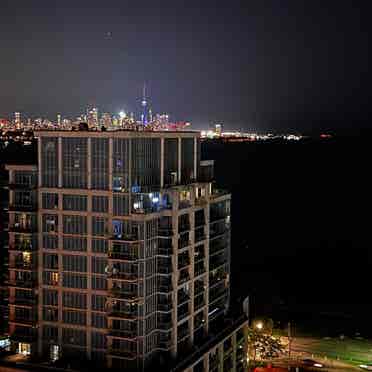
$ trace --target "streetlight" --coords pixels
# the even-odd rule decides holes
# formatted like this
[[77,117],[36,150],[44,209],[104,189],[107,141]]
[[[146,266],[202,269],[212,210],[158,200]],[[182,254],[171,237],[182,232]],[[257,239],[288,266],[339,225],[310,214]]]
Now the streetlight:
[[264,326],[262,321],[258,321],[257,323],[256,321],[255,328],[257,328],[258,330],[262,330]]

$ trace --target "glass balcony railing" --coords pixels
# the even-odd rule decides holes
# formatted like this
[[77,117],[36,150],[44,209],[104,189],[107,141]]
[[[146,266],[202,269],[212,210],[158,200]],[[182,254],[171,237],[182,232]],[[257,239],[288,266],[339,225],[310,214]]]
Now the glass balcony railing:
[[122,299],[130,300],[134,300],[139,299],[139,294],[134,291],[129,291],[123,290],[119,288],[111,288],[109,292],[112,297]]
[[163,228],[159,227],[158,231],[158,235],[160,236],[169,237],[173,236],[174,233],[172,227],[170,226],[171,227]]
[[137,318],[137,312],[129,312],[119,308],[115,307],[110,307],[107,309],[107,313],[109,317],[112,317],[125,319],[132,320]]
[[121,348],[112,348],[112,347],[108,349],[108,354],[114,356],[116,356],[127,359],[135,359],[137,358],[137,354],[135,351],[131,351],[125,350]]
[[113,272],[108,274],[108,278],[109,277],[116,280],[131,281],[136,281],[140,278],[139,277],[138,273],[130,272],[122,272],[113,270]]
[[11,211],[31,212],[36,212],[37,210],[37,205],[36,203],[26,204],[22,204],[12,203],[14,204],[10,204],[9,209]]
[[27,224],[15,223],[9,226],[9,230],[10,232],[29,233],[37,232],[37,226],[33,224]]
[[158,310],[160,311],[167,312],[171,311],[173,307],[171,302],[162,302],[158,303]]
[[178,242],[178,249],[182,249],[186,247],[191,245],[191,243],[189,239],[184,239],[184,240],[179,239]]
[[37,285],[37,281],[36,279],[32,279],[20,280],[14,279],[8,281],[9,285],[10,286],[20,288],[35,288]]
[[158,291],[163,293],[167,293],[172,291],[173,288],[172,283],[173,282],[168,282],[170,283],[160,283],[158,286]]
[[10,304],[28,306],[32,306],[37,305],[37,299],[36,295],[32,297],[11,297],[9,298],[9,302]]
[[138,255],[134,253],[124,252],[117,252],[110,250],[109,250],[108,254],[108,258],[112,260],[130,261],[134,261],[138,260]]
[[179,275],[178,283],[179,285],[185,283],[190,280],[190,276],[188,270],[182,270]]

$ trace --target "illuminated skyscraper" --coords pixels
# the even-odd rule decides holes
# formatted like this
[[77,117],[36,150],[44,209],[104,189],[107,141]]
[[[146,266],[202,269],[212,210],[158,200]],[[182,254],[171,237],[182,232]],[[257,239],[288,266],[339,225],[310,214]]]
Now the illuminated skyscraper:
[[93,128],[96,127],[96,129],[99,125],[98,113],[98,109],[96,108],[92,108],[92,109],[87,111],[87,123],[89,128]]
[[220,124],[216,124],[215,127],[215,133],[217,137],[220,137],[222,134],[222,125]]
[[19,112],[15,112],[14,117],[15,115],[15,125],[18,129],[20,127],[21,123],[21,113]]
[[141,119],[142,124],[146,125],[147,124],[150,122],[149,111],[147,105],[148,107],[148,104],[146,96],[146,84],[144,84],[143,89],[143,94],[141,104],[142,108]]

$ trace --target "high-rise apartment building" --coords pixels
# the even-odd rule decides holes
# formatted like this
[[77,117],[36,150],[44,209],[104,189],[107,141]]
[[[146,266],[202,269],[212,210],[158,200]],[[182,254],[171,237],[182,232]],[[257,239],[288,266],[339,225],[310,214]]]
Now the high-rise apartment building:
[[10,179],[9,234],[9,307],[10,333],[14,350],[23,354],[36,354],[50,359],[86,357],[111,367],[142,371],[155,363],[162,363],[178,371],[242,371],[245,365],[246,333],[247,321],[241,320],[230,329],[219,329],[229,308],[230,252],[230,195],[216,188],[213,182],[213,161],[201,161],[199,133],[178,131],[74,131],[36,131],[38,139],[38,164],[34,166],[8,166]]

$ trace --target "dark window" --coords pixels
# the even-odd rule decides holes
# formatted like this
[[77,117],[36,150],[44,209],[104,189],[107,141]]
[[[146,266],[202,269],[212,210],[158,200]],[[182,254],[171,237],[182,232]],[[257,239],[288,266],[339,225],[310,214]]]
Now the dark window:
[[92,138],[91,141],[91,188],[99,190],[108,190],[108,186],[109,170],[108,172],[109,164],[109,143],[108,139],[102,138]]
[[86,211],[87,209],[87,196],[81,195],[63,195],[63,209],[65,210],[80,211]]
[[68,188],[78,188],[83,189],[87,187],[87,138],[62,138],[62,146],[63,168],[63,187]]
[[108,211],[108,197],[104,196],[93,196],[92,199],[92,211],[94,212],[103,213],[107,213]]
[[42,196],[42,208],[45,209],[57,209],[58,207],[58,194],[54,193],[43,193]]
[[58,138],[49,138],[45,137],[41,139],[41,163],[42,187],[58,187]]

